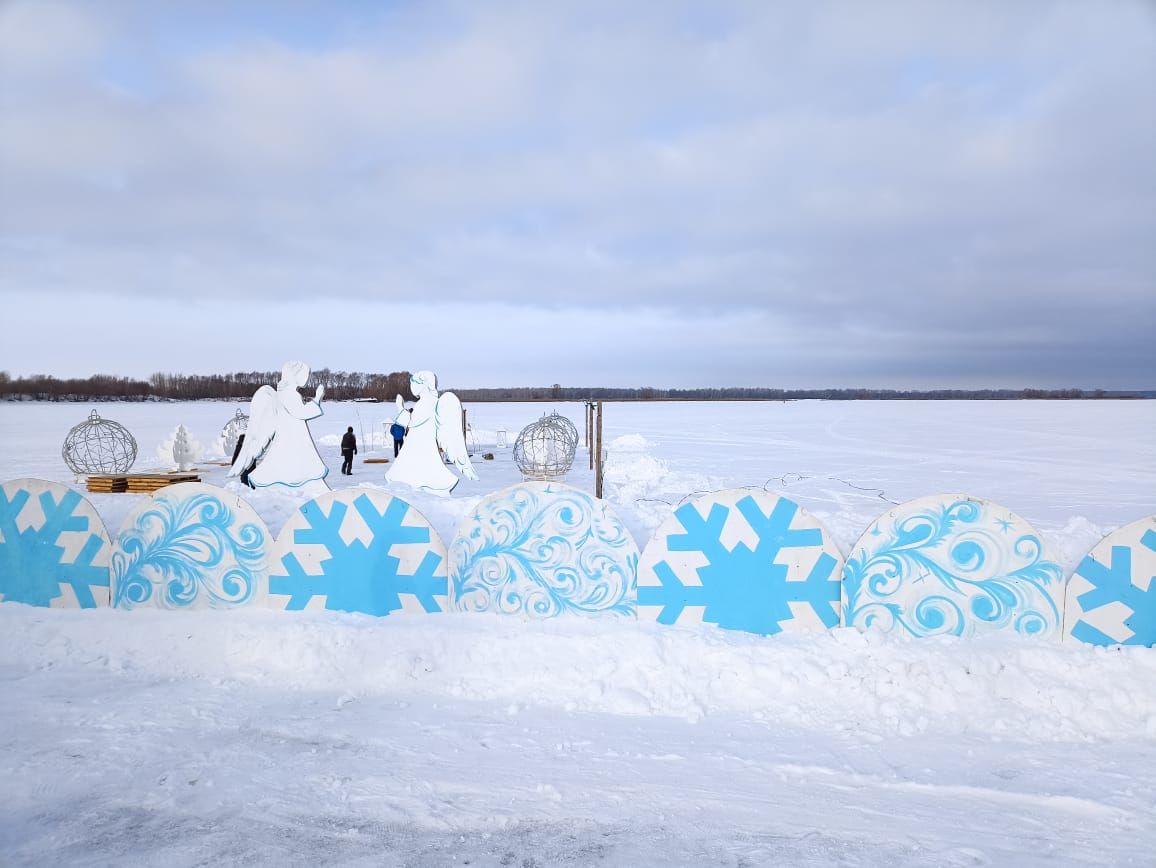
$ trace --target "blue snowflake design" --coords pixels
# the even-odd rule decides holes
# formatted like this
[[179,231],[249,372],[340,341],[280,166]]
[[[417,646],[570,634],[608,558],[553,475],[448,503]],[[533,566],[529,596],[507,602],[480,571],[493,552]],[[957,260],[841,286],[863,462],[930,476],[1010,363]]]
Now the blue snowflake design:
[[426,613],[441,613],[447,592],[447,577],[437,574],[445,559],[430,547],[412,574],[401,573],[402,560],[392,550],[398,545],[432,544],[430,528],[423,518],[424,526],[404,526],[404,519],[419,514],[404,500],[392,496],[383,510],[377,508],[368,494],[362,493],[353,499],[352,506],[371,531],[369,546],[358,539],[349,544],[341,538],[341,530],[349,512],[349,504],[335,499],[327,515],[318,499],[302,506],[301,513],[308,527],[292,530],[294,545],[320,545],[329,555],[321,561],[321,574],[312,576],[306,572],[297,554],[291,550],[282,556],[270,579],[270,595],[289,597],[283,608],[303,611],[313,597],[324,597],[325,609],[385,616],[402,609],[401,594],[409,594],[416,598]]
[[[840,592],[837,558],[825,550],[824,533],[817,527],[793,527],[800,507],[788,498],[778,497],[767,514],[751,494],[736,501],[734,508],[758,537],[754,549],[742,542],[729,549],[721,539],[733,509],[723,503],[711,502],[705,519],[700,511],[710,499],[682,506],[673,514],[683,532],[657,537],[653,543],[670,552],[696,552],[708,561],[696,571],[701,585],[684,584],[666,559],[656,561],[653,570],[659,584],[638,584],[638,605],[662,607],[656,621],[667,626],[678,622],[686,606],[704,606],[703,622],[766,636],[779,633],[795,618],[789,603],[805,603],[825,627],[837,627]],[[809,560],[814,562],[803,581],[788,581],[790,562],[805,564]]]
[[486,498],[464,523],[451,548],[451,588],[455,608],[461,611],[496,612],[544,618],[566,615],[610,614],[631,617],[635,612],[635,587],[638,558],[637,547],[624,525],[600,502],[584,492],[554,483],[523,483]]
[[1014,532],[1018,519],[992,517],[998,507],[981,501],[958,499],[925,508],[900,507],[890,533],[883,532],[877,523],[861,540],[844,566],[844,620],[850,627],[898,630],[912,636],[967,635],[982,631],[1011,630],[1022,635],[1051,635],[1058,631],[1062,616],[1053,597],[1061,586],[1062,570],[1058,564],[1044,557],[1042,543],[1036,534]]
[[[1093,588],[1075,596],[1075,601],[1083,612],[1069,632],[1073,637],[1086,643],[1097,645],[1122,645],[1156,646],[1156,576],[1149,571],[1147,589],[1143,591],[1138,580],[1142,576],[1134,568],[1134,554],[1139,555],[1136,560],[1152,564],[1151,557],[1129,545],[1111,545],[1108,563],[1102,563],[1094,557],[1095,551],[1083,559],[1074,573],[1092,584]],[[1113,636],[1089,622],[1088,616],[1103,607],[1121,602],[1131,613],[1122,621],[1126,633],[1118,632]],[[1149,552],[1156,553],[1156,532],[1149,528],[1141,536],[1139,544]],[[1124,528],[1116,534],[1125,535],[1130,528]]]
[[[92,508],[77,492],[57,484],[36,480],[35,488],[48,487],[35,496],[45,519],[40,526],[18,530],[18,517],[32,501],[34,490],[19,481],[0,487],[0,599],[34,606],[49,607],[64,596],[63,587],[70,586],[80,608],[94,608],[99,605],[93,589],[107,591],[110,583],[109,568],[95,563],[98,557],[107,554],[109,543],[103,527]],[[88,533],[87,539],[71,561],[61,542],[62,533]],[[82,504],[92,516],[77,513]],[[102,602],[107,602],[105,595],[101,594]]]
[[248,604],[262,590],[266,572],[268,534],[258,522],[241,520],[216,494],[189,490],[178,484],[155,494],[145,509],[130,517],[132,523],[119,535],[112,559],[114,606],[129,609],[147,604],[166,609],[202,606],[218,608]]

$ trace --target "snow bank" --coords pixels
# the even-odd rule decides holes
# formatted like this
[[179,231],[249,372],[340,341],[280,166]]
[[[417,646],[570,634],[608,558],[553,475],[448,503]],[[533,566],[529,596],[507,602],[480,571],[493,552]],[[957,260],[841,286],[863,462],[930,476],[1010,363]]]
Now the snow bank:
[[421,694],[434,697],[508,702],[511,715],[526,705],[615,714],[672,716],[694,720],[717,713],[736,714],[779,725],[848,732],[870,739],[926,733],[953,735],[973,733],[1015,741],[1156,740],[1156,649],[1041,644],[1007,638],[901,641],[845,629],[828,634],[793,634],[768,639],[721,631],[685,630],[624,621],[532,622],[473,614],[381,620],[353,615],[244,611],[192,613],[48,610],[3,603],[0,607],[0,664],[29,670],[63,668],[316,690],[345,689],[350,696]]
[[607,445],[607,449],[612,452],[640,452],[648,450],[658,445],[646,439],[642,434],[630,434],[622,435],[611,440]]

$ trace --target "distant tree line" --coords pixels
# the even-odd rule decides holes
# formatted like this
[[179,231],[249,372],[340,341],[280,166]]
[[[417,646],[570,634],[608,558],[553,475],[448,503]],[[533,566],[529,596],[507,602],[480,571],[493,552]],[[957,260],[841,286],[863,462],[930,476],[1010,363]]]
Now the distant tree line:
[[[250,398],[257,388],[266,384],[275,386],[280,378],[280,372],[258,371],[219,375],[190,375],[166,373],[155,373],[149,377],[149,394],[158,398],[181,400]],[[351,400],[363,398],[392,402],[399,393],[406,400],[413,400],[409,385],[411,374],[405,370],[386,374],[337,371],[323,368],[312,371],[306,390],[313,390],[319,385],[325,385],[327,400]]]
[[475,402],[504,401],[576,401],[593,400],[616,401],[746,401],[757,400],[780,401],[813,399],[830,400],[958,400],[1079,399],[1156,397],[1156,393],[1119,391],[1067,389],[902,390],[857,388],[825,389],[785,389],[757,387],[699,388],[693,389],[564,387],[556,383],[552,386],[467,389],[454,389],[463,401]]
[[[155,373],[146,381],[100,374],[85,378],[58,378],[43,374],[14,378],[0,370],[0,398],[13,400],[64,401],[181,400],[248,400],[261,385],[277,385],[281,372],[240,372],[228,374],[190,375],[171,373]],[[399,394],[406,400],[414,399],[409,387],[410,372],[371,373],[336,371],[324,368],[312,372],[307,389],[315,389],[320,383],[326,386],[326,398],[330,400],[350,400],[361,398],[391,401]]]
[[[474,402],[642,401],[859,400],[972,400],[1154,398],[1156,392],[1066,389],[903,390],[856,388],[828,389],[784,389],[760,387],[697,388],[693,389],[566,387],[556,384],[551,386],[462,389],[453,388],[463,401]],[[85,378],[57,378],[43,374],[14,378],[0,370],[0,398],[11,400],[67,401],[180,400],[248,400],[260,385],[275,385],[281,376],[278,371],[201,375],[156,372],[146,381],[100,374]],[[312,372],[307,390],[324,383],[328,400],[366,399],[392,402],[399,393],[406,400],[414,400],[409,388],[410,372],[372,373],[336,371],[324,368]]]
[[[544,402],[597,400],[612,401],[736,401],[762,400],[779,401],[812,399],[831,400],[972,400],[1154,398],[1156,392],[1061,389],[902,390],[857,388],[845,389],[782,389],[758,387],[704,388],[692,389],[564,387],[557,383],[552,386],[463,389],[453,389],[464,402]],[[87,378],[59,379],[45,374],[14,378],[0,370],[0,398],[11,400],[68,401],[135,400],[237,400],[250,398],[258,386],[276,384],[281,373],[272,371],[206,375],[155,373],[146,381],[108,375],[95,375]],[[406,400],[414,399],[409,387],[410,372],[372,373],[334,371],[324,367],[312,373],[307,389],[324,383],[328,400],[370,399],[390,402],[399,394]]]

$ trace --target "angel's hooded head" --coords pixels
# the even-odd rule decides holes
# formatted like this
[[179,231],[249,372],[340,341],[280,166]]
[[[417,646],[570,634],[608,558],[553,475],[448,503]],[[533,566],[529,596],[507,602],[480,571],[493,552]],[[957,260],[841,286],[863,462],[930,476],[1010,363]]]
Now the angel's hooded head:
[[436,394],[437,389],[436,380],[436,375],[432,372],[427,370],[425,371],[419,371],[411,375],[410,386],[411,384],[411,391],[415,396],[419,396],[423,393],[429,393]]
[[310,373],[310,367],[303,362],[297,361],[289,361],[283,366],[279,388],[295,388],[304,387],[308,380]]

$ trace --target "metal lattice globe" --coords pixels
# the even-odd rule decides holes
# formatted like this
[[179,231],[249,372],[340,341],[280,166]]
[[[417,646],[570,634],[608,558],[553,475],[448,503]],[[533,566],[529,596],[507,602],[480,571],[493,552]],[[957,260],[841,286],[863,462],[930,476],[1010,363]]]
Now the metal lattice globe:
[[225,456],[232,459],[239,436],[246,432],[249,421],[249,417],[238,408],[233,418],[229,420],[223,428],[221,434]]
[[514,444],[513,457],[525,479],[555,479],[563,477],[571,470],[578,442],[577,429],[570,420],[557,414],[550,414],[525,427],[519,434]]
[[102,419],[94,409],[87,420],[73,427],[66,436],[62,449],[62,457],[68,467],[78,475],[101,473],[125,473],[131,468],[138,454],[137,442],[125,427],[114,421]]

